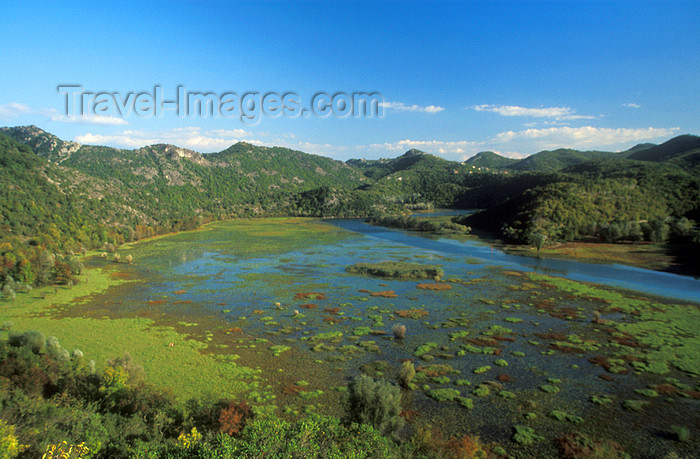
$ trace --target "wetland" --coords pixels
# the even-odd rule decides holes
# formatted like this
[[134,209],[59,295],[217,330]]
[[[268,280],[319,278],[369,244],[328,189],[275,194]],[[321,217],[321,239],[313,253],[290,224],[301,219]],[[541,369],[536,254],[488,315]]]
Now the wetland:
[[[698,449],[700,382],[700,312],[697,301],[700,282],[694,278],[623,266],[515,256],[465,238],[448,239],[371,226],[359,221],[282,218],[241,220],[208,224],[199,230],[158,237],[118,248],[122,258],[131,255],[133,264],[113,263],[94,255],[87,262],[89,282],[79,284],[85,294],[69,301],[63,289],[53,297],[39,290],[18,296],[18,303],[4,314],[22,328],[42,329],[59,337],[64,345],[79,346],[103,366],[107,359],[128,351],[145,369],[151,383],[173,390],[178,398],[213,396],[247,400],[258,411],[291,418],[308,413],[342,414],[342,397],[350,380],[362,374],[402,385],[403,435],[408,437],[419,426],[431,425],[450,435],[475,435],[516,457],[544,457],[557,455],[556,438],[583,433],[598,442],[614,442],[634,457],[662,457],[672,451],[687,455]],[[690,431],[690,438],[679,442],[672,429]]]

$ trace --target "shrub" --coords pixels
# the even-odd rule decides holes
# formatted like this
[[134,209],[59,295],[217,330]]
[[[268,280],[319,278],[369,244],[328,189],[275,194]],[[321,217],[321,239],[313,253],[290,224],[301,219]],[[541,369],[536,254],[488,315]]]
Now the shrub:
[[386,381],[376,381],[372,378],[363,374],[352,381],[348,386],[348,390],[345,400],[346,421],[350,423],[354,422],[370,424],[384,435],[396,436],[399,430],[403,427],[404,419],[400,417],[401,409],[401,396],[400,389]]
[[671,432],[673,436],[677,441],[684,442],[688,442],[690,439],[690,431],[688,428],[680,426],[671,426]]
[[416,371],[414,365],[411,361],[404,361],[399,371],[399,377],[398,377],[400,385],[407,388],[411,385],[411,382],[416,375]]
[[8,341],[11,346],[18,347],[26,347],[32,350],[36,354],[38,354],[45,348],[46,340],[43,334],[37,331],[29,330],[22,334],[10,333]]
[[59,340],[54,336],[49,336],[46,340],[46,351],[51,355],[55,357],[57,356],[59,351],[61,350],[61,346]]
[[238,435],[249,421],[253,419],[254,415],[251,407],[245,402],[238,402],[232,401],[226,409],[222,410],[219,419],[219,431],[227,434],[231,436]]
[[12,458],[21,452],[19,442],[15,434],[15,426],[7,424],[4,420],[0,420],[0,457],[5,458]]
[[618,459],[629,457],[623,450],[619,444],[613,441],[605,440],[595,441],[587,435],[579,432],[573,432],[560,437],[556,440],[560,455],[563,459],[574,459],[586,457],[595,458]]
[[395,339],[401,339],[405,338],[406,330],[406,325],[396,324],[392,327],[392,331],[394,335]]

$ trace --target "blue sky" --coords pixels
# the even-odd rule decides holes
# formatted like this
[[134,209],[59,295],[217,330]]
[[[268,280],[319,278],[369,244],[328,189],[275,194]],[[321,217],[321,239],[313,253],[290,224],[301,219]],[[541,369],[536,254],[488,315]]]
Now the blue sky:
[[[165,142],[204,152],[219,151],[240,140],[262,145],[281,145],[338,159],[393,157],[413,147],[459,161],[487,149],[516,158],[556,147],[620,151],[641,142],[661,142],[682,133],[700,134],[700,1],[528,2],[249,2],[93,2],[87,3],[4,2],[0,24],[0,126],[34,124],[66,140],[130,148]],[[58,93],[57,85],[78,84],[86,91],[116,93],[121,97],[160,86],[166,99],[173,99],[179,84],[189,91],[221,93],[296,93],[304,107],[317,92],[378,92],[383,96],[382,117],[262,117],[254,124],[235,117],[179,117],[171,110],[158,117],[87,112],[85,116],[65,115],[65,96]]]

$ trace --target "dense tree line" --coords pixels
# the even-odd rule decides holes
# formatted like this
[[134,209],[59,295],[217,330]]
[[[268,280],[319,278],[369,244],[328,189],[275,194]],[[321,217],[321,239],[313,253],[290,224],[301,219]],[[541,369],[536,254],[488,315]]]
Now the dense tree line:
[[511,242],[534,243],[544,237],[546,241],[570,241],[591,237],[608,242],[639,241],[696,243],[700,242],[700,236],[693,221],[687,217],[697,211],[700,204],[700,178],[687,173],[672,165],[607,160],[581,164],[565,170],[553,182],[528,189],[478,214],[459,218],[457,221],[498,231]]

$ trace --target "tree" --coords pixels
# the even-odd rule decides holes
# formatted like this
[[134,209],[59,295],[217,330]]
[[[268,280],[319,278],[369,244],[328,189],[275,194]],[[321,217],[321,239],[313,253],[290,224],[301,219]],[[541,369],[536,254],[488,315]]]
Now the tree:
[[538,253],[539,253],[541,249],[544,245],[546,241],[547,237],[547,236],[541,233],[534,233],[530,238],[530,244],[537,249]]
[[376,380],[364,374],[350,381],[345,401],[346,422],[351,422],[370,424],[384,435],[396,436],[398,432],[404,425],[404,419],[400,417],[401,409],[401,395],[400,388],[384,380]]

